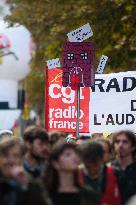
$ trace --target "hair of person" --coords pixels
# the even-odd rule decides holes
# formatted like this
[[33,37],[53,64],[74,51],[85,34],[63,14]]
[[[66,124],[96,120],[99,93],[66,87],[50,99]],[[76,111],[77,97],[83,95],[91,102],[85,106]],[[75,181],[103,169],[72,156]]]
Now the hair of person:
[[113,147],[116,141],[118,136],[123,135],[125,135],[127,138],[131,143],[131,145],[136,147],[136,135],[133,131],[129,130],[121,130],[123,131],[116,132],[113,134],[112,141],[112,143]]
[[19,138],[15,137],[11,137],[13,138],[8,139],[5,141],[0,143],[0,156],[6,156],[8,154],[9,150],[16,146],[18,146],[20,148],[20,152],[21,156],[23,156],[25,152],[25,149],[23,141]]
[[80,140],[86,140],[91,139],[91,137],[87,135],[82,135],[78,137],[77,140],[80,139],[78,140],[82,139]]
[[95,140],[86,140],[85,143],[84,143],[80,145],[79,146],[80,151],[82,159],[84,160],[82,161],[86,161],[86,160],[90,162],[94,162],[99,159],[102,159],[104,154],[104,152],[103,148],[101,144]]
[[112,147],[110,141],[107,139],[101,138],[103,139],[97,139],[96,141],[100,143],[100,144],[104,144],[102,143],[107,144],[109,151],[109,153],[112,153]]
[[51,132],[49,135],[50,139],[54,138],[65,137],[68,135],[67,133],[63,132]]
[[49,139],[48,133],[47,132],[44,128],[37,126],[30,126],[28,127],[27,127],[24,133],[24,137],[23,137],[25,141],[27,141],[31,143],[34,143],[32,142],[36,139],[39,139],[43,141],[48,141]]
[[97,135],[103,137],[103,133],[97,133],[99,132],[95,133],[92,133],[91,136],[92,139],[96,137],[94,136]]
[[115,150],[114,149],[114,145],[116,141],[118,136],[123,135],[125,135],[130,142],[131,142],[131,146],[135,148],[133,152],[132,151],[132,156],[135,157],[136,153],[136,135],[133,131],[129,130],[124,130],[117,132],[113,133],[112,140],[112,147],[114,152]]
[[58,160],[62,153],[67,149],[71,149],[75,151],[77,153],[79,153],[77,146],[75,143],[71,143],[61,142],[57,142],[53,147],[52,151],[50,155],[50,159],[51,161],[56,160]]
[[60,138],[62,138],[66,139],[67,135],[67,133],[63,132],[52,132],[50,133],[49,134],[49,140],[51,145],[53,146],[56,142],[60,140]]
[[[44,180],[45,182],[46,187],[50,194],[51,193],[55,193],[53,192],[57,191],[59,184],[59,178],[58,171],[54,168],[53,163],[55,161],[59,160],[60,157],[63,152],[68,149],[72,149],[74,151],[78,154],[79,154],[78,148],[77,148],[76,144],[72,143],[61,142],[57,142],[53,147],[52,151],[51,151],[48,164],[47,169],[45,172]],[[75,182],[75,184],[78,188],[79,184],[77,178],[77,174],[75,173],[73,173]]]

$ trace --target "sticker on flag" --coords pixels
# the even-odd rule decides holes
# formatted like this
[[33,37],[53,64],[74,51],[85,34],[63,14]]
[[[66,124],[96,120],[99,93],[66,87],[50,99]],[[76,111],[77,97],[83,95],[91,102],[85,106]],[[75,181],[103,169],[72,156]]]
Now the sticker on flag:
[[60,63],[60,59],[58,58],[54,59],[52,59],[47,61],[48,69],[56,68],[61,67]]
[[100,74],[103,73],[104,68],[108,59],[108,57],[103,55],[102,55],[100,59],[100,61],[96,72]]
[[82,41],[87,39],[91,37],[92,35],[93,37],[93,33],[91,27],[89,23],[86,24],[77,29],[73,31],[68,33],[67,35],[70,42],[82,42]]

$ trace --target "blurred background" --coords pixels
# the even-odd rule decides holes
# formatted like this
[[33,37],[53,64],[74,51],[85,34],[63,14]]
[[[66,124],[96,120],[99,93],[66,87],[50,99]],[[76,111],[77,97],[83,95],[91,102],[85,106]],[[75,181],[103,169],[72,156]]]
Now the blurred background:
[[44,125],[44,104],[45,100],[44,96],[45,82],[45,70],[46,60],[61,57],[62,44],[67,40],[67,33],[87,23],[90,23],[94,34],[90,41],[96,42],[96,68],[101,54],[109,56],[109,59],[106,68],[104,72],[107,73],[125,71],[131,71],[135,70],[136,58],[136,4],[136,0],[77,0],[79,1],[70,0],[0,0],[0,129],[12,129],[22,135],[24,129],[27,125],[34,124],[39,124]]

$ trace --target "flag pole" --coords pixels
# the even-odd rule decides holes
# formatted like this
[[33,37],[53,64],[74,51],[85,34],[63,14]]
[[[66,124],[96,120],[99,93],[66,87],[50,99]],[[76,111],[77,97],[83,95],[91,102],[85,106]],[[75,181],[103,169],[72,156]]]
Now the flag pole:
[[80,133],[79,129],[80,115],[80,82],[77,90],[77,113],[76,126],[76,137],[79,137],[79,131]]

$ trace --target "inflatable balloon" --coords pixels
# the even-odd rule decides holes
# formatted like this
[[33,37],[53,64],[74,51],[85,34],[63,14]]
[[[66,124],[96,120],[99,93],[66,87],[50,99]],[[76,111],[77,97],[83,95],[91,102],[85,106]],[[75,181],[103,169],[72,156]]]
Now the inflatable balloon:
[[32,53],[31,48],[31,35],[29,31],[23,26],[18,26],[10,27],[9,28],[5,22],[1,20],[0,23],[0,104],[6,102],[8,103],[8,108],[17,108],[18,88],[18,82],[24,78],[26,77],[30,70],[30,66],[31,54]]

